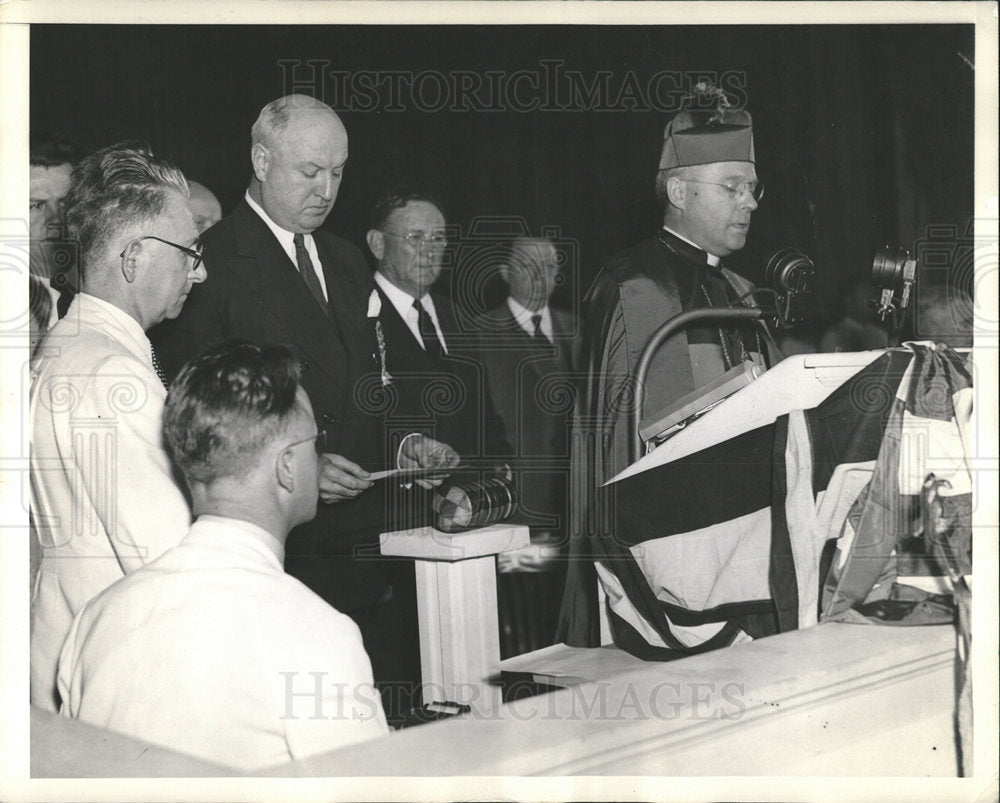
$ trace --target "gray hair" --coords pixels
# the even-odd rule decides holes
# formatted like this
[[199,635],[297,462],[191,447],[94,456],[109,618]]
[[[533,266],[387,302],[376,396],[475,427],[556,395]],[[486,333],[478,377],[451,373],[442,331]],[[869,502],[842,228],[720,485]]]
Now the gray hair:
[[70,235],[79,244],[80,262],[84,275],[93,262],[100,259],[112,239],[122,231],[154,218],[163,213],[171,190],[188,197],[189,189],[183,173],[172,164],[154,155],[147,144],[139,142],[124,142],[101,149],[85,157],[73,171],[70,188],[65,200],[65,216]]
[[261,144],[266,147],[272,147],[275,141],[284,134],[288,126],[290,118],[290,112],[298,110],[327,110],[332,114],[337,115],[331,107],[319,100],[310,96],[297,94],[286,96],[270,101],[261,110],[251,129],[251,145]]

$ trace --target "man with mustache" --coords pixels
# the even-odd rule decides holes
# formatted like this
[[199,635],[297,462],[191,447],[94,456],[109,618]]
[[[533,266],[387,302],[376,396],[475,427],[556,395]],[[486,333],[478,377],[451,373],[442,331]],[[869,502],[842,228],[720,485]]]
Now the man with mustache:
[[[602,554],[600,539],[613,537],[602,524],[607,514],[595,505],[595,490],[629,465],[630,421],[633,375],[645,345],[664,321],[685,311],[733,304],[752,288],[748,282],[724,267],[723,259],[744,247],[752,216],[764,192],[756,174],[751,118],[748,112],[732,108],[718,89],[697,86],[689,111],[681,111],[666,127],[655,187],[663,212],[663,226],[653,237],[606,260],[585,301],[581,368],[588,376],[581,395],[573,455],[574,487],[584,490],[574,502],[570,550],[578,559],[572,562],[561,614],[560,634],[571,646],[597,645],[596,587],[591,570],[593,556]],[[651,415],[764,350],[760,330],[753,325],[707,323],[697,323],[672,335],[658,351],[646,379],[642,418]],[[599,564],[597,572],[615,586],[613,571]],[[612,598],[622,589],[608,588]]]

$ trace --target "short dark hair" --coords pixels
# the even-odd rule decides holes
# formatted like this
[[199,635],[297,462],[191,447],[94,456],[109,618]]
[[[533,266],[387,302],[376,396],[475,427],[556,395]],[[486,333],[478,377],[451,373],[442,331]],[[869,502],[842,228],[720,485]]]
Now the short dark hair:
[[260,451],[282,434],[301,409],[295,402],[300,376],[300,366],[287,347],[272,345],[261,346],[237,339],[209,349],[187,363],[170,387],[163,416],[164,435],[174,459],[187,479],[208,483],[221,477],[246,477]]
[[79,244],[81,265],[85,275],[92,257],[106,247],[108,240],[121,229],[155,217],[163,212],[167,202],[167,192],[173,189],[186,197],[189,193],[187,182],[181,171],[167,161],[154,155],[147,144],[132,141],[119,143],[99,150],[85,157],[73,171],[70,189],[64,201],[66,221],[70,234]]
[[396,210],[404,207],[409,203],[414,201],[432,203],[447,220],[444,208],[437,198],[430,194],[407,185],[396,185],[386,190],[375,203],[371,214],[369,229],[381,231],[392,213]]
[[54,167],[64,164],[74,166],[82,159],[83,152],[79,145],[72,139],[58,132],[40,130],[29,132],[29,162],[31,166]]

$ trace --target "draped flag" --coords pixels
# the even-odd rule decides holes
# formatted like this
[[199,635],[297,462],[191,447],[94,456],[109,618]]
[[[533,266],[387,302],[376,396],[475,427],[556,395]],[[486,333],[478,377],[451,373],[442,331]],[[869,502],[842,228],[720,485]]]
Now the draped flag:
[[[912,531],[915,501],[930,470],[949,480],[951,494],[960,495],[969,487],[959,420],[971,405],[971,377],[960,356],[946,347],[913,344],[907,349],[888,351],[835,390],[814,409],[793,411],[770,424],[604,487],[604,502],[612,512],[610,533],[594,540],[598,574],[608,596],[609,616],[616,644],[643,659],[666,660],[814,624],[821,617],[861,604],[892,584],[891,559],[897,538]],[[852,508],[860,527],[848,523]]]

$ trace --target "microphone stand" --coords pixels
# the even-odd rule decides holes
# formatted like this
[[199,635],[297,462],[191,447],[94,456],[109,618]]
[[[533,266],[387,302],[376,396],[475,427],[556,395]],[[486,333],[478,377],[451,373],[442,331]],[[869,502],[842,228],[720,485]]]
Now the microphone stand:
[[656,330],[644,348],[634,374],[634,402],[630,414],[630,431],[631,437],[629,463],[634,463],[641,455],[643,443],[639,434],[645,382],[653,358],[661,345],[678,330],[692,323],[708,320],[720,321],[741,320],[759,320],[767,314],[765,310],[759,307],[740,307],[736,308],[703,308],[683,312],[668,319]]

